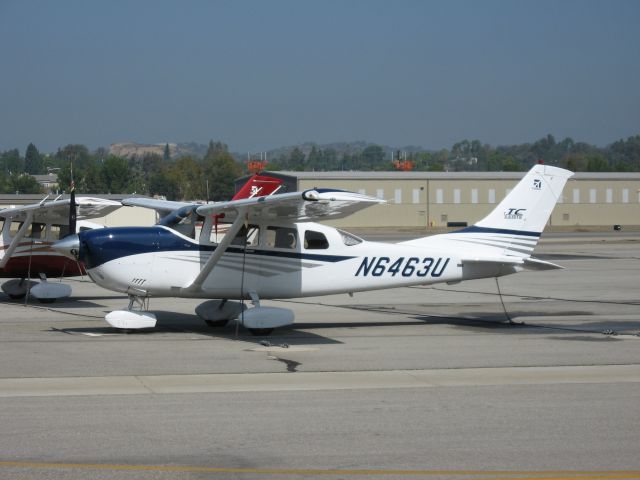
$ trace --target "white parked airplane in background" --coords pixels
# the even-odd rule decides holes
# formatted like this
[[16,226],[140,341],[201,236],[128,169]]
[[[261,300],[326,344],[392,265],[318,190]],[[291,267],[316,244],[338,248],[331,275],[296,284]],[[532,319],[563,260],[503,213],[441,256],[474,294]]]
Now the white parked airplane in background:
[[[179,297],[216,299],[200,304],[195,310],[208,324],[219,325],[239,316],[252,333],[267,334],[274,328],[292,324],[295,316],[290,309],[260,306],[260,299],[279,299],[352,292],[496,277],[527,270],[546,270],[562,267],[532,257],[532,253],[571,172],[560,168],[539,164],[534,166],[494,210],[474,225],[457,231],[394,244],[365,241],[349,233],[313,221],[344,217],[383,200],[341,190],[319,189],[196,206],[193,210],[205,220],[198,239],[194,239],[166,226],[113,228],[81,232],[78,238],[69,237],[55,244],[57,250],[84,262],[91,278],[100,286],[130,295],[129,309],[108,313],[106,319],[113,327],[126,329],[155,327],[156,317],[143,308],[147,297]],[[217,219],[223,217],[231,226],[221,239],[216,233]],[[251,299],[254,307],[244,311],[244,304],[234,300]]]
[[[81,230],[104,227],[86,220],[105,216],[122,206],[119,202],[97,198],[83,196],[49,201],[44,200],[36,204],[0,210],[1,237],[0,242],[0,277],[13,279],[2,284],[2,290],[12,298],[23,298],[29,290],[34,297],[43,302],[49,302],[71,295],[71,289],[69,285],[57,282],[47,282],[47,277],[76,276],[86,274],[83,267],[78,261],[72,261],[51,248],[52,243],[69,234],[75,234],[77,228]],[[40,282],[28,280],[31,278],[39,278]],[[76,208],[71,207],[71,202],[75,202]]]

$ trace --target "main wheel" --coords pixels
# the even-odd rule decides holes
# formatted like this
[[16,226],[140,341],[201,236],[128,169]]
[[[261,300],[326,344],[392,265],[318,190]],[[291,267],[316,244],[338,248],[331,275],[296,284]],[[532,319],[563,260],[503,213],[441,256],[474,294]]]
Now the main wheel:
[[255,336],[266,336],[270,335],[273,331],[275,329],[271,328],[250,328],[248,329],[251,334]]

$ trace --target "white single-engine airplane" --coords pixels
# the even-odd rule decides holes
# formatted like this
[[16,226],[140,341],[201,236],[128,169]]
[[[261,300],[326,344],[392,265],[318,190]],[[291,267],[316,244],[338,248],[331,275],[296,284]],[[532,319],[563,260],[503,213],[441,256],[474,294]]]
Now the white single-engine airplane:
[[[539,164],[534,166],[494,210],[474,225],[457,231],[393,244],[366,241],[341,230],[311,221],[341,218],[383,200],[355,193],[328,189],[319,189],[196,206],[193,210],[205,219],[198,241],[165,226],[112,228],[81,232],[77,238],[69,237],[55,244],[57,250],[84,262],[90,277],[103,287],[130,295],[129,309],[107,313],[106,319],[113,327],[124,329],[148,328],[156,325],[156,317],[144,308],[147,297],[215,298],[196,307],[196,313],[211,325],[222,325],[237,316],[253,334],[269,334],[274,328],[292,324],[295,316],[290,309],[261,306],[260,299],[279,299],[352,292],[496,277],[527,270],[548,270],[562,267],[532,257],[532,253],[571,172],[560,168]],[[215,233],[216,221],[222,215],[231,225],[222,239]],[[254,307],[245,311],[243,303],[235,300],[251,299]]]

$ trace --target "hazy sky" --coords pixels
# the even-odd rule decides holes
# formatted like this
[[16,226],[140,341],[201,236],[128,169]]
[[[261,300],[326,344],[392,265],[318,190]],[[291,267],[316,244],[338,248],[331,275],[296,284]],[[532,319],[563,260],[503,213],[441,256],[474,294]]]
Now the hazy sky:
[[30,141],[45,153],[69,143],[82,143],[92,148],[125,141],[146,143],[223,140],[236,152],[258,151],[305,141],[325,142],[363,140],[395,146],[418,145],[431,149],[448,148],[459,139],[477,139],[495,145],[534,141],[548,133],[602,146],[640,132],[640,1],[544,1],[308,0],[160,1],[156,0],[58,1],[0,0],[0,150],[19,148],[22,154]]

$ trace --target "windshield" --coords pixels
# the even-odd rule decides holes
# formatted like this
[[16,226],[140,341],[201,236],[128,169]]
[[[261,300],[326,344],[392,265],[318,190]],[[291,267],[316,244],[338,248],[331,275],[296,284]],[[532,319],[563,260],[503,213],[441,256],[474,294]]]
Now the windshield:
[[338,229],[339,234],[340,233],[343,243],[347,246],[351,246],[359,244],[363,242],[363,240],[356,236],[347,232]]

